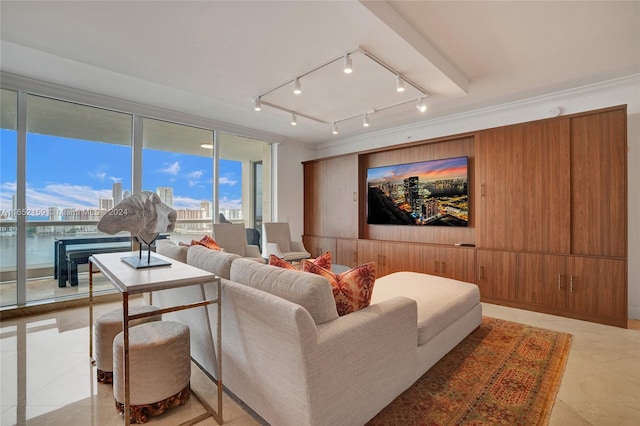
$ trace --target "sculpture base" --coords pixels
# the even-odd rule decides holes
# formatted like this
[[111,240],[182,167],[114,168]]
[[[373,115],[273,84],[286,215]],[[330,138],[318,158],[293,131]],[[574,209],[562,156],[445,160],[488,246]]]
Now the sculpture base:
[[122,257],[121,260],[136,269],[150,268],[153,267],[168,266],[172,263],[162,259],[152,256],[148,258],[144,256],[141,258],[138,256],[129,256],[125,257]]

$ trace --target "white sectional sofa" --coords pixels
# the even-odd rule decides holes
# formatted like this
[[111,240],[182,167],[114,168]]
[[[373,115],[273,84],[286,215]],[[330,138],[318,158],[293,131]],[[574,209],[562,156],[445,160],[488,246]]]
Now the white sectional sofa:
[[[430,275],[402,272],[379,278],[375,282],[371,306],[339,318],[330,285],[325,278],[308,273],[293,271],[262,264],[227,253],[212,251],[200,246],[179,247],[164,241],[156,249],[160,253],[214,273],[222,278],[223,385],[271,425],[363,425],[399,395],[481,323],[481,308],[478,289],[475,285]],[[170,313],[165,318],[184,322],[191,328],[192,358],[213,377],[217,377],[213,347],[216,315],[214,306]],[[205,296],[199,286],[153,293],[153,302],[160,306],[200,300]],[[204,292],[214,294],[215,288],[206,286]]]

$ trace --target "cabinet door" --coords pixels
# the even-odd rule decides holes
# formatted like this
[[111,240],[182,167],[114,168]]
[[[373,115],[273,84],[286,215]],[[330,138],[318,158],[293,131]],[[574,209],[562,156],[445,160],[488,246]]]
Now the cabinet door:
[[584,314],[621,321],[623,325],[626,324],[627,316],[626,287],[626,268],[624,260],[609,259],[572,256],[568,258],[569,283],[567,304],[569,309]]
[[518,262],[517,301],[524,303],[531,304],[560,309],[565,309],[565,302],[567,286],[566,258],[562,256],[547,255],[526,253],[518,253]]
[[562,253],[570,254],[570,217],[571,209],[568,203],[570,196],[570,133],[569,118],[532,123],[523,126],[522,187],[512,187],[513,198],[517,198],[516,203],[522,203],[520,225],[523,230],[522,250],[533,252]]
[[358,254],[358,240],[338,239],[336,241],[336,255],[333,261],[338,264],[345,265],[351,267],[357,266]]
[[437,275],[462,281],[475,283],[475,255],[473,249],[463,248],[451,248],[435,246],[422,246],[420,250],[421,261],[418,269],[412,269],[417,272],[421,272],[433,275]]
[[506,250],[519,248],[523,245],[524,235],[521,220],[523,215],[522,206],[522,199],[518,193],[525,188],[522,181],[523,159],[524,152],[522,148],[523,140],[523,133],[522,126],[510,126],[479,132],[476,136],[475,154],[476,158],[476,173],[477,177],[475,187],[477,196],[476,243],[477,247]]
[[571,118],[571,205],[573,213],[571,227],[571,252],[574,254],[619,257],[625,257],[627,243],[626,212],[626,179],[627,175],[626,166],[627,151],[626,132],[626,110],[615,110],[607,112]]
[[492,251],[486,250],[476,250],[476,258],[478,269],[477,284],[479,288],[482,299],[491,299],[511,301],[515,300],[516,296],[516,281],[517,277],[516,268],[517,256],[515,252]]

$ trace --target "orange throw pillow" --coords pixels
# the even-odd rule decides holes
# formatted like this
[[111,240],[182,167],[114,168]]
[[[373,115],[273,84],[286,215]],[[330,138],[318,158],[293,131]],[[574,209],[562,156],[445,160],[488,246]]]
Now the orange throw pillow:
[[202,239],[198,241],[194,240],[191,241],[191,245],[200,245],[213,250],[218,250],[218,252],[221,248],[220,247],[213,238],[207,235],[205,235]]
[[331,284],[338,314],[342,316],[369,306],[372,296],[375,279],[375,263],[373,262],[358,266],[340,274],[336,274],[311,262],[303,262],[303,271],[317,274],[326,278]]
[[[322,267],[326,269],[331,270],[331,252],[326,252],[312,261],[307,259],[306,259],[301,262],[310,262],[318,266]],[[286,269],[299,270],[288,262],[283,259],[271,254],[269,257],[269,265],[274,266],[282,267]]]
[[297,270],[294,266],[285,260],[276,256],[272,254],[269,256],[269,260],[268,265],[284,268],[284,269]]

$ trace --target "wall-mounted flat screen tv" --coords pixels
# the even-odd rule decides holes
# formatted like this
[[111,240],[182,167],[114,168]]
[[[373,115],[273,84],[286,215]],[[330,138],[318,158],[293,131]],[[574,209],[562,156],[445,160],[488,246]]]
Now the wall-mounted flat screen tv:
[[468,157],[463,157],[450,158],[370,168],[367,171],[368,203],[367,224],[427,226],[449,226],[464,227],[468,226],[469,201],[468,192]]

